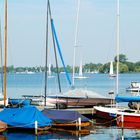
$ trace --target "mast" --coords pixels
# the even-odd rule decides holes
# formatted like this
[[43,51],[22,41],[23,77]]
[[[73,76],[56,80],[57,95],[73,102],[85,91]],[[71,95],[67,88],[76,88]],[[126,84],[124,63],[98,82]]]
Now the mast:
[[117,50],[116,54],[117,52],[117,60],[116,71],[117,75],[116,80],[116,95],[118,95],[119,90],[118,92],[119,86],[119,54],[120,40],[120,2],[121,1],[117,0],[117,45],[116,43],[117,47],[116,45],[117,49],[115,50]]
[[46,24],[46,52],[45,65],[45,95],[44,102],[44,106],[46,106],[46,102],[47,92],[47,78],[48,80],[47,76],[48,77],[47,71],[48,59],[48,11],[49,1],[47,1],[47,11]]
[[4,94],[4,106],[6,106],[6,73],[7,59],[7,0],[5,0],[5,21],[4,34],[4,92],[3,90]]
[[60,79],[58,67],[57,55],[56,48],[54,35],[53,28],[53,19],[51,13],[50,3],[49,0],[48,1],[48,10],[51,24],[52,37],[54,50],[55,58],[56,67],[57,71],[57,76],[59,89],[59,93],[61,93],[61,90]]
[[2,90],[2,95],[3,93],[3,64],[2,59],[3,61],[2,56],[2,41],[1,28],[1,20],[0,22],[0,58],[1,72],[1,76]]
[[78,32],[79,18],[80,4],[80,0],[78,0],[77,14],[76,19],[76,25],[75,38],[74,48],[73,61],[73,72],[72,81],[72,85],[74,88],[74,84],[75,70],[75,59],[76,55],[75,57],[76,53],[77,42]]

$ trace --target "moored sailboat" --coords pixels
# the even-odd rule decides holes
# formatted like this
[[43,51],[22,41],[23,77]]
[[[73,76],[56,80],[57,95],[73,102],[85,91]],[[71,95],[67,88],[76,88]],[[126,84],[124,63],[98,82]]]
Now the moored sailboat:
[[[140,108],[139,103],[137,105],[137,109],[131,109],[127,107],[120,107],[117,105],[114,107],[103,107],[97,106],[93,108],[96,110],[96,116],[113,121],[113,120],[116,121],[117,125],[122,127],[137,128],[139,127],[140,129],[140,115],[139,110]],[[116,102],[140,102],[140,96],[122,96],[118,95],[118,82],[119,66],[119,18],[120,14],[119,11],[119,0],[117,0],[117,67],[116,90],[116,95],[115,100]]]
[[91,125],[91,124],[90,120],[76,111],[64,110],[57,110],[45,109],[41,112],[43,112],[43,114],[53,120],[52,128],[53,127],[69,128],[77,129],[76,128],[80,126],[81,128],[86,127]]
[[[118,110],[115,105],[115,107],[112,107],[112,104],[111,107],[105,107],[95,106],[94,108],[96,112],[96,116],[99,117],[106,119],[113,120],[111,119],[116,119],[117,117],[117,112]],[[117,1],[117,50],[116,48],[117,52],[117,56],[116,69],[117,67],[116,72],[116,95],[118,95],[118,86],[119,82],[118,84],[119,76],[118,78],[119,74],[119,44],[120,46],[119,39],[119,19],[120,15],[119,11],[120,12],[119,10],[120,6],[119,8],[120,4],[119,6],[120,1],[118,0]]]
[[[59,94],[51,95],[46,95],[47,93],[47,78],[48,76],[46,72],[45,75],[45,93],[44,100],[43,100],[45,105],[49,103],[58,106],[59,109],[61,105],[66,108],[68,106],[91,106],[99,104],[110,104],[110,103],[112,99],[109,99],[99,95],[94,96],[95,95],[94,92],[92,97],[88,96],[87,91],[88,90],[84,90],[84,94],[78,96],[77,92],[74,97],[73,95],[68,92],[62,94],[61,89],[59,73],[57,73],[58,82],[59,90]],[[50,17],[50,18],[52,33],[53,42],[55,54],[56,64],[57,69],[58,67],[57,62],[56,51],[56,47],[57,47],[62,63],[63,64],[67,79],[71,87],[71,81],[68,74],[67,70],[65,66],[61,51],[56,32],[53,20],[51,13],[51,11],[50,4],[48,4],[47,20],[47,26],[48,24],[48,17]],[[76,90],[70,90],[73,92]],[[79,91],[79,95],[81,92],[82,91]],[[47,40],[48,38],[48,34],[47,35]],[[48,29],[47,29],[47,33],[48,33]],[[46,50],[46,54],[47,56],[47,52]],[[48,41],[46,44],[47,45]],[[46,62],[47,64],[47,59]],[[48,26],[46,27],[48,28]],[[47,68],[47,65],[46,66]]]
[[[4,131],[7,128],[9,128],[9,126],[12,126],[12,128],[17,128],[15,127],[23,128],[27,128],[31,129],[33,128],[40,131],[41,130],[47,130],[51,127],[52,121],[52,120],[44,116],[37,108],[30,106],[25,106],[27,107],[17,108],[5,108],[1,111],[0,112],[0,131]],[[7,68],[6,70],[7,62],[7,0],[5,0],[5,27],[4,44],[4,90],[4,106],[6,106],[6,98],[7,100],[6,93],[6,89],[7,85],[6,78],[7,74],[6,76]],[[6,122],[7,124],[7,125],[5,124]],[[7,126],[8,124],[8,127]]]
[[[109,120],[116,122],[116,123],[118,126],[122,126],[123,124],[123,127],[132,128],[140,128],[140,115],[139,110],[140,108],[139,103],[137,103],[137,109],[131,109],[127,107],[111,107],[113,108],[107,107],[93,107],[95,108],[97,117],[98,117]],[[116,102],[140,102],[140,97],[138,96],[116,96],[115,101],[116,99]]]
[[0,113],[0,120],[8,124],[8,126],[12,127],[13,128],[22,128],[31,129],[35,129],[35,125],[37,125],[36,129],[41,130],[46,130],[50,129],[50,128],[52,124],[52,120],[42,114],[43,113],[39,111],[36,107],[32,106],[24,106],[26,107],[18,108],[6,108],[2,111]]

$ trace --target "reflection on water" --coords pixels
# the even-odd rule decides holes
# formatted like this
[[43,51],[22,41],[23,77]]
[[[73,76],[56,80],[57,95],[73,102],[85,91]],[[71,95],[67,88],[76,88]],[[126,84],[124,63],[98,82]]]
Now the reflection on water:
[[51,133],[52,132],[45,134],[37,135],[33,134],[26,132],[28,133],[22,132],[23,133],[19,132],[3,132],[3,136],[2,134],[3,139],[1,139],[1,136],[0,139],[1,140],[7,140],[5,139],[10,140],[42,140],[53,139],[57,140],[64,139],[72,139],[79,140],[80,137],[75,135],[71,135],[66,133],[61,132]]
[[[98,125],[93,124],[93,125],[87,128],[91,130],[91,133],[88,135],[84,135],[80,136],[64,132],[53,132],[49,131],[45,134],[36,135],[32,133],[30,133],[23,131],[18,131],[14,132],[10,131],[3,132],[0,136],[0,140],[40,140],[53,139],[58,140],[62,139],[77,140],[136,140],[140,139],[140,129],[123,129],[119,127],[117,127],[111,124],[105,125],[102,126],[102,125],[98,123]],[[94,122],[97,122],[95,119]]]

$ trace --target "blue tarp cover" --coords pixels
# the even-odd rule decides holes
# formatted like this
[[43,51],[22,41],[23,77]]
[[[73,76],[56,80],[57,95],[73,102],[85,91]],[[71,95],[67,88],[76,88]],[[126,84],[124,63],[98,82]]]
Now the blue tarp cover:
[[52,120],[47,117],[43,115],[44,114],[35,107],[33,106],[26,106],[22,108],[5,108],[4,110],[0,112],[0,120],[6,123],[11,126],[17,127],[28,128],[35,128],[35,121],[39,122],[38,123],[38,127],[43,127],[48,126],[52,124]]
[[73,121],[78,120],[78,118],[81,118],[81,121],[84,122],[89,121],[89,119],[82,115],[78,112],[76,111],[62,110],[55,110],[45,109],[41,112],[43,112],[43,114],[51,119],[56,122],[62,123],[66,123],[67,121],[67,123]]
[[140,96],[116,96],[115,98],[116,102],[140,102]]

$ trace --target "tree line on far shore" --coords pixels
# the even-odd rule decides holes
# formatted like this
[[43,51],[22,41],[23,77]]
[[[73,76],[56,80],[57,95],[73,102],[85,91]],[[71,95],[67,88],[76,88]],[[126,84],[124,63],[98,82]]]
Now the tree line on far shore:
[[[129,62],[126,56],[127,55],[121,54],[119,56],[119,73],[140,73],[140,61],[133,63],[134,62]],[[110,68],[110,62],[108,62],[104,64],[98,63],[99,64],[90,63],[83,65],[83,72],[86,73],[108,73]],[[22,73],[33,72],[37,73],[41,72],[45,72],[45,68],[44,66],[28,67],[15,67],[12,65],[13,66],[8,66],[7,68],[7,72],[10,73]],[[51,72],[57,73],[55,72],[57,72],[57,68],[55,66],[51,65]],[[117,62],[116,57],[117,59],[116,55],[113,62],[114,70],[115,72],[116,70],[116,60]],[[72,66],[67,65],[67,71],[70,73],[72,73]],[[64,72],[64,68],[63,67],[59,67],[58,70],[60,72]],[[79,69],[79,68],[77,65],[75,68],[75,72],[78,73]]]

